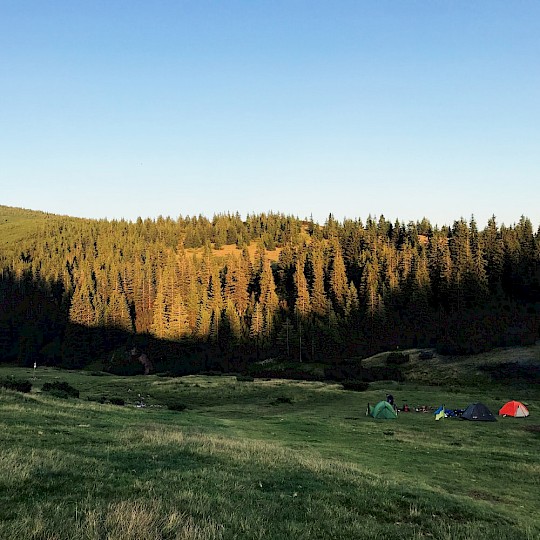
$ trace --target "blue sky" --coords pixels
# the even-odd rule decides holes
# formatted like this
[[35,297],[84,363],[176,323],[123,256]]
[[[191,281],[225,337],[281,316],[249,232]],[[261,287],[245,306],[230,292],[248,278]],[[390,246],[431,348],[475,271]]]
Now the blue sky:
[[89,2],[0,0],[0,203],[82,217],[136,218],[237,212],[246,213],[273,211],[324,221],[330,212],[338,219],[382,215],[407,222],[425,217],[441,225],[473,214],[481,227],[493,213],[499,223],[514,224],[522,214],[540,223],[540,1],[319,1],[93,0]]

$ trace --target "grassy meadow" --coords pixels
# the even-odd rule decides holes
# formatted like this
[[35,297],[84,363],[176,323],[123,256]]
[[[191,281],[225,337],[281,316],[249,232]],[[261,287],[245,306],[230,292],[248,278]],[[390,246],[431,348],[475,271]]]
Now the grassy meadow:
[[[490,385],[470,372],[453,370],[455,383],[441,388],[430,383],[419,368],[408,383],[375,382],[366,393],[346,391],[338,384],[273,380],[238,381],[234,376],[192,376],[173,378],[155,376],[119,377],[86,371],[62,371],[50,368],[31,369],[0,367],[0,378],[30,379],[34,387],[29,395],[0,388],[0,538],[21,540],[296,539],[385,539],[422,538],[451,539],[540,539],[540,419],[540,390],[531,385],[518,387]],[[496,424],[447,419],[436,422],[430,413],[400,413],[397,420],[375,420],[365,416],[366,405],[383,399],[390,391],[399,404],[461,407],[482,400],[495,414],[507,399],[518,399],[528,404],[531,416],[525,419],[500,418]],[[80,399],[61,399],[41,391],[44,382],[66,381],[80,391]],[[124,400],[125,406],[106,403],[114,398]]]

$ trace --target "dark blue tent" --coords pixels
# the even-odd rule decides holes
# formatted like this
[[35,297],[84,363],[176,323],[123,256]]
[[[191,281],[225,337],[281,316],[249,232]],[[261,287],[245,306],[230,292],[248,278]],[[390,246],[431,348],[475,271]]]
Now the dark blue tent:
[[462,414],[461,418],[469,420],[480,421],[496,421],[497,419],[485,405],[481,403],[476,403],[468,406]]

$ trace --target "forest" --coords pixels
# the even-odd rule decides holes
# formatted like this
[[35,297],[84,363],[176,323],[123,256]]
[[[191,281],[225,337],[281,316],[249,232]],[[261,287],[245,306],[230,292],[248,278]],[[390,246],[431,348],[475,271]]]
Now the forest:
[[338,221],[330,214],[324,224],[279,213],[252,214],[243,219],[239,214],[219,214],[210,219],[202,216],[139,218],[135,221],[82,219],[2,206],[0,210],[0,361],[29,366],[35,363],[74,369],[95,365],[129,374],[143,368],[180,374],[212,370],[242,372],[250,365],[274,357],[293,363],[337,364],[348,358],[362,358],[383,350],[431,347],[444,354],[458,355],[485,351],[498,346],[532,344],[538,339],[540,326],[540,233],[524,215],[514,225],[499,225],[494,215],[481,230],[473,217],[457,219],[452,225],[434,226],[425,218],[416,222],[388,221],[384,216]]

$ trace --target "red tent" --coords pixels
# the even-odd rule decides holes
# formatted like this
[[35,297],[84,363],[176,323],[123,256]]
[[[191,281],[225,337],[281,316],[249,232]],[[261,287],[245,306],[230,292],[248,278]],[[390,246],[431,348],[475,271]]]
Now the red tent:
[[509,401],[499,410],[499,415],[506,416],[521,417],[525,417],[529,416],[529,412],[526,406],[520,402],[516,401]]

